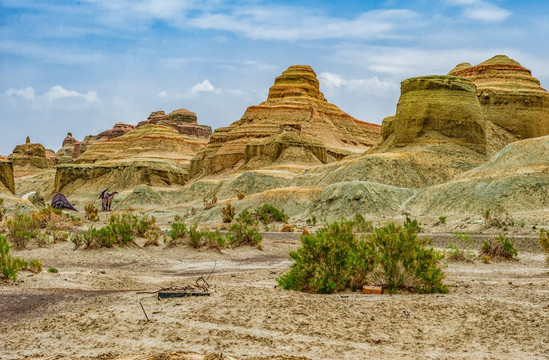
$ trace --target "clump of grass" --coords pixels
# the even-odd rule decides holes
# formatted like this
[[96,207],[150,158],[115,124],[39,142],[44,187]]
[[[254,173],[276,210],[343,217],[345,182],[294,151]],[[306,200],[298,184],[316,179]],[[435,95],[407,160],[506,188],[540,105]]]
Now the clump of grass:
[[519,254],[518,253],[514,246],[514,243],[504,234],[499,234],[492,240],[484,241],[483,245],[481,249],[480,256],[488,256],[492,260],[519,260],[515,257]]
[[370,221],[366,221],[364,217],[360,214],[356,214],[354,218],[354,230],[355,232],[364,233],[369,233],[373,232],[374,228],[373,223]]
[[4,199],[2,198],[0,198],[0,221],[2,221],[5,215],[6,209],[4,206]]
[[505,231],[507,231],[509,226],[514,226],[514,221],[504,209],[500,206],[494,209],[486,209],[482,212],[482,216],[485,222],[485,227],[489,228],[490,227],[496,227]]
[[310,214],[312,215],[307,219],[306,218],[306,223],[309,225],[313,225],[313,226],[317,224],[317,219],[315,215],[314,214]]
[[47,272],[50,273],[58,273],[59,271],[58,269],[54,267],[51,267],[47,269]]

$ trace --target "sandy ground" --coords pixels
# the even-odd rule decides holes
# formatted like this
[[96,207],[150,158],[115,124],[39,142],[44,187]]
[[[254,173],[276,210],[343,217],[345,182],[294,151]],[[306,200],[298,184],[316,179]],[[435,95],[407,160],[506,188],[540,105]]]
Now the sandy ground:
[[[519,252],[519,262],[473,263],[448,263],[446,270],[450,292],[446,295],[365,295],[351,292],[333,295],[312,295],[275,288],[277,277],[289,268],[288,251],[300,245],[296,236],[266,236],[262,250],[246,247],[218,252],[211,250],[198,251],[185,246],[170,248],[158,247],[73,250],[73,243],[61,243],[12,253],[25,259],[40,258],[45,265],[42,273],[21,272],[18,284],[0,280],[0,359],[32,358],[167,359],[453,359],[549,359],[549,272],[541,252],[526,250]],[[210,274],[208,281],[214,293],[209,296],[157,300],[156,294],[140,294],[139,291],[155,291],[164,287],[182,287]],[[45,272],[48,267],[58,267],[59,274]],[[150,320],[146,321],[140,301]]]

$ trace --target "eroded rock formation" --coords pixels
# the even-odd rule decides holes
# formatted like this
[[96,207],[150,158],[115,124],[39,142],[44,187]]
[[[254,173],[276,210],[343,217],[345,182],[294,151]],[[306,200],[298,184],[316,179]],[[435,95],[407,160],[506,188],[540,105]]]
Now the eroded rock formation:
[[318,139],[334,157],[340,158],[355,152],[362,152],[378,142],[380,138],[380,126],[359,121],[341,110],[335,105],[328,103],[319,89],[319,82],[311,66],[293,65],[276,78],[274,85],[270,88],[267,100],[259,105],[248,107],[241,119],[227,127],[216,129],[207,146],[191,162],[190,176],[214,174],[224,170],[233,171],[237,170],[244,164],[246,156],[246,146],[251,143],[278,134],[281,125],[288,122],[300,124],[302,134]]
[[4,191],[8,191],[15,194],[15,189],[14,174],[13,169],[12,162],[6,159],[0,159],[0,193]]
[[519,139],[523,139],[541,136],[549,135],[549,93],[540,86],[539,80],[532,76],[530,71],[514,60],[504,55],[497,55],[477,65],[461,64],[451,71],[448,75],[460,76],[471,80],[476,85],[478,98],[483,108],[485,119],[502,128]]
[[166,115],[164,111],[157,111],[150,114],[147,120],[138,123],[137,127],[149,124],[155,124],[168,126],[172,127],[182,134],[207,139],[211,136],[212,131],[210,126],[207,126],[198,124],[196,114],[186,109],[178,109]]
[[59,158],[59,164],[70,163],[74,162],[75,159],[80,155],[81,151],[82,143],[73,137],[71,132],[69,132],[63,142],[62,147],[56,154]]
[[385,140],[389,142],[389,137],[393,134],[392,144],[399,147],[409,144],[430,143],[450,143],[465,146],[481,153],[485,152],[486,141],[484,120],[480,104],[477,99],[475,86],[471,80],[450,76],[425,76],[404,80],[401,85],[401,94],[397,107],[396,116],[384,119],[382,133]]
[[15,177],[20,177],[36,174],[46,170],[55,168],[58,158],[52,150],[46,149],[42,144],[26,142],[25,144],[17,145],[14,149],[12,154],[8,158],[12,163]]
[[102,141],[93,142],[78,158],[74,164],[58,165],[55,181],[55,191],[67,190],[72,191],[84,191],[88,188],[96,188],[100,186],[121,189],[129,188],[142,184],[156,186],[166,186],[186,183],[187,177],[187,169],[189,161],[195,154],[195,150],[206,145],[206,139],[182,135],[170,127],[150,124],[139,127],[121,136]]

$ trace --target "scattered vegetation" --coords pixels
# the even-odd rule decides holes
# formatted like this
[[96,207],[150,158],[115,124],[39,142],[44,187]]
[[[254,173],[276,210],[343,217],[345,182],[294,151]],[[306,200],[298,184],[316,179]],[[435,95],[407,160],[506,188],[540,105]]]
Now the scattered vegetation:
[[97,222],[99,219],[99,210],[94,204],[90,203],[85,206],[86,218],[90,221]]
[[228,233],[226,234],[226,238],[230,246],[235,247],[246,245],[255,246],[260,248],[263,237],[259,232],[258,228],[254,225],[249,224],[238,221],[231,226]]
[[237,196],[238,198],[238,200],[243,200],[245,197],[245,193],[243,192],[238,192]]
[[20,258],[16,257],[12,257],[9,252],[10,246],[6,237],[0,234],[0,272],[2,276],[8,279],[12,279],[14,282],[17,281],[18,273],[21,269],[27,267],[27,262]]
[[436,226],[437,226],[441,224],[445,224],[447,220],[447,217],[445,216],[441,216],[437,219],[439,220],[433,225]]
[[543,229],[541,229],[540,232],[539,236],[540,244],[544,251],[546,256],[546,263],[549,267],[549,230]]
[[426,246],[430,244],[430,240],[417,238],[417,223],[410,221],[405,226],[397,226],[392,223],[380,228],[374,228],[373,233],[357,237],[354,231],[356,222],[347,220],[341,220],[325,226],[313,234],[305,234],[301,236],[302,247],[289,253],[294,262],[289,272],[281,276],[277,281],[282,288],[314,293],[334,293],[348,288],[355,289],[367,284],[381,285],[390,293],[401,289],[423,293],[447,293],[447,287],[443,284],[444,274],[438,262],[443,258],[443,254]]
[[57,273],[59,272],[57,268],[53,267],[51,267],[47,269],[47,272],[50,273]]
[[235,208],[230,204],[232,203],[227,203],[225,207],[223,208],[222,209],[222,219],[223,223],[231,223],[235,215]]
[[208,210],[214,207],[217,203],[217,198],[215,193],[214,193],[211,200],[209,201],[205,198],[203,198],[204,210]]
[[519,254],[518,253],[514,246],[514,243],[504,234],[498,234],[495,238],[488,241],[484,241],[480,254],[481,257],[487,256],[491,260],[519,260],[515,257]]
[[314,214],[310,214],[312,215],[306,220],[306,223],[309,225],[313,225],[313,226],[317,224],[317,219],[315,215]]

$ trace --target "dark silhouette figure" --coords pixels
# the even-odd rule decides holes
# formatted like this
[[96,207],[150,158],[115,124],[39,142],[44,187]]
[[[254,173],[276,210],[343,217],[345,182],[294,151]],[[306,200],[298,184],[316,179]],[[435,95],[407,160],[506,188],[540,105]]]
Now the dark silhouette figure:
[[51,206],[56,209],[67,209],[79,212],[78,211],[67,199],[62,193],[58,193],[54,195],[54,196],[51,203]]

